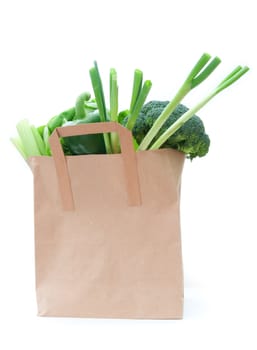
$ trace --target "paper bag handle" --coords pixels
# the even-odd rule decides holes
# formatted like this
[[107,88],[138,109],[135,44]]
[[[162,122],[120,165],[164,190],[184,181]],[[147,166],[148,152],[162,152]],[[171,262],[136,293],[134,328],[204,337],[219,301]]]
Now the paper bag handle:
[[141,205],[141,199],[140,188],[137,165],[136,156],[132,139],[131,131],[116,122],[100,122],[98,123],[90,123],[56,128],[50,137],[49,141],[55,165],[62,202],[64,210],[73,210],[75,209],[70,178],[69,175],[66,159],[59,139],[61,137],[76,136],[90,134],[96,134],[113,132],[117,132],[119,136],[124,167],[124,171],[126,182],[128,201],[128,206],[137,206]]

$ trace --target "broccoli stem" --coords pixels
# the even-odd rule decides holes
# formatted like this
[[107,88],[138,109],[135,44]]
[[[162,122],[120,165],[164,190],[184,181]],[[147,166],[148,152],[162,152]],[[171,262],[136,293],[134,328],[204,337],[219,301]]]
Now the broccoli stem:
[[209,61],[211,57],[208,53],[204,53],[200,58],[191,71],[184,82],[179,89],[175,96],[166,107],[158,118],[153,125],[139,146],[138,150],[146,150],[163,125],[169,117],[176,107],[187,94],[194,88],[204,81],[214,70],[220,63],[221,61],[217,56],[206,66]]
[[247,67],[243,67],[239,66],[230,73],[213,91],[197,104],[186,112],[161,135],[153,144],[150,148],[151,150],[155,150],[160,148],[167,140],[171,136],[196,113],[204,106],[214,97],[223,90],[228,87],[236,81],[250,69]]
[[[96,60],[94,63],[94,67],[89,70],[92,85],[94,92],[97,105],[99,110],[100,120],[103,122],[107,121],[107,113],[104,96],[102,83],[100,75],[97,64]],[[109,133],[105,133],[103,134],[106,151],[107,155],[108,154],[112,153],[112,151]]]

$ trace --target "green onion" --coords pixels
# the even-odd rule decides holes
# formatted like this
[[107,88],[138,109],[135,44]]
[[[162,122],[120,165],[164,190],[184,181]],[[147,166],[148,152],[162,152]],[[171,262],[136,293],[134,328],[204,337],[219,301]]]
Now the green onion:
[[204,106],[214,97],[223,90],[225,89],[238,80],[241,76],[245,74],[249,69],[248,67],[243,67],[239,66],[230,73],[214,90],[201,101],[192,108],[185,113],[174,123],[158,138],[150,148],[152,150],[160,148],[162,144],[166,142],[169,137],[170,137],[184,124],[197,112]]
[[[118,90],[117,77],[117,73],[115,69],[111,67],[110,72],[110,117],[111,121],[118,122]],[[111,144],[113,153],[120,153],[120,147],[119,138],[117,133],[111,133],[110,137],[111,141]]]
[[144,138],[139,146],[138,150],[146,150],[152,141],[159,131],[162,126],[176,107],[187,94],[194,88],[204,81],[214,70],[218,66],[221,61],[217,56],[206,66],[211,58],[210,54],[204,53],[200,58],[191,71],[173,99],[172,99],[155,122],[152,127]]
[[[94,92],[97,105],[99,110],[100,120],[103,122],[108,121],[107,112],[105,102],[104,94],[100,74],[98,68],[96,60],[94,63],[94,67],[89,70],[92,85]],[[104,132],[103,137],[104,135],[104,141],[107,154],[113,153],[112,152],[110,138],[109,134]]]
[[150,80],[146,80],[143,85],[133,109],[128,118],[128,123],[127,121],[126,127],[130,130],[132,130],[135,124],[137,118],[144,104],[152,86],[152,82]]
[[130,105],[130,109],[131,113],[133,111],[138,98],[141,90],[142,88],[143,77],[143,73],[141,70],[137,69],[135,69],[134,74],[133,86],[132,91],[131,101]]
[[118,117],[118,92],[117,75],[116,70],[112,68],[110,71],[110,119],[113,121],[117,121]]

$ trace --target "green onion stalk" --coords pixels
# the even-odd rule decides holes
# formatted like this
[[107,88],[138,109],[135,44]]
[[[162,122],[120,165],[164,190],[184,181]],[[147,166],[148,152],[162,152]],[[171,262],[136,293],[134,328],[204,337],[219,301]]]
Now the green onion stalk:
[[186,112],[161,135],[150,147],[151,150],[159,149],[167,140],[171,136],[196,113],[212,99],[222,91],[238,80],[242,76],[250,69],[246,66],[242,67],[243,66],[238,66],[209,94],[193,107]]
[[193,89],[205,80],[216,68],[221,62],[220,58],[216,57],[207,65],[211,58],[210,54],[204,53],[200,58],[191,71],[183,83],[174,97],[166,107],[161,114],[140,144],[137,150],[146,150],[163,125],[169,117],[176,107],[187,94]]

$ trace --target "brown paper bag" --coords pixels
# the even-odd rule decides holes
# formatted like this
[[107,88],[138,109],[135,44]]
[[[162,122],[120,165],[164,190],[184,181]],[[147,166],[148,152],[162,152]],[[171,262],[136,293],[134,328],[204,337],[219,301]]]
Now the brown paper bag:
[[[52,134],[50,141],[53,157],[31,157],[30,163],[34,176],[35,242],[36,288],[39,316],[121,318],[182,319],[183,301],[183,279],[179,213],[181,176],[184,160],[184,154],[170,149],[163,149],[155,151],[144,151],[135,153],[130,131],[115,122],[107,122],[59,128]],[[98,155],[64,156],[58,137],[116,131],[120,138],[122,154]]]

